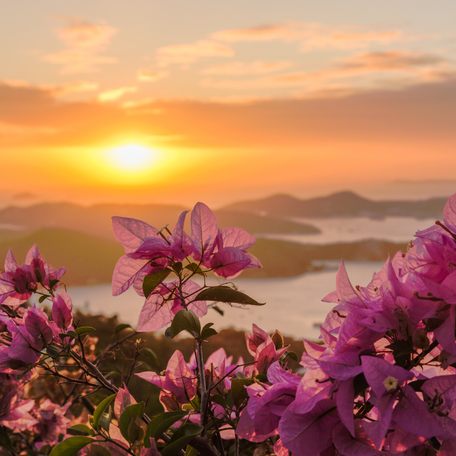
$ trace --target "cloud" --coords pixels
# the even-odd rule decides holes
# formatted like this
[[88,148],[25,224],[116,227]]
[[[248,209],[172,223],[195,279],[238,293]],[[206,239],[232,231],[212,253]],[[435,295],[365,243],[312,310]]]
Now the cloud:
[[371,52],[355,56],[345,60],[340,66],[340,68],[350,70],[384,71],[399,70],[406,70],[416,68],[434,66],[439,65],[447,60],[436,54],[429,54],[418,52],[396,51],[386,51],[384,52]]
[[289,60],[269,61],[256,60],[251,62],[239,61],[234,61],[208,66],[200,72],[205,75],[216,76],[245,76],[246,74],[251,75],[260,75],[272,73],[290,68],[293,64]]
[[170,65],[175,65],[188,66],[200,60],[210,58],[225,58],[234,56],[234,51],[231,46],[212,39],[203,39],[194,42],[164,46],[157,49],[156,56],[157,64],[162,67],[166,67]]
[[257,77],[252,73],[245,71],[244,75],[250,74],[254,77],[238,78],[217,78],[216,76],[223,72],[215,72],[202,80],[201,84],[205,87],[228,90],[259,90],[263,89],[300,88],[300,95],[319,97],[323,91],[334,94],[334,90],[344,95],[350,92],[362,91],[381,85],[385,87],[403,87],[413,85],[421,82],[445,80],[452,76],[454,69],[446,59],[436,54],[405,51],[386,51],[384,52],[370,52],[343,58],[328,66],[319,70],[307,71],[300,70],[261,75]]
[[98,96],[98,100],[102,102],[110,102],[115,101],[123,97],[128,94],[137,92],[137,88],[133,86],[125,86],[123,87],[119,87],[101,92]]
[[169,75],[167,71],[151,69],[140,69],[137,73],[137,78],[139,82],[156,82],[165,78]]
[[108,47],[117,31],[114,27],[104,22],[90,22],[86,20],[78,18],[69,18],[65,25],[57,30],[57,35],[65,47],[61,50],[45,55],[44,60],[49,63],[60,65],[62,74],[83,74],[95,72],[100,65],[112,64],[116,62],[115,58],[103,55],[104,52]]
[[227,43],[272,41],[291,42],[297,43],[302,51],[307,51],[318,49],[354,49],[366,47],[373,44],[388,44],[404,38],[403,32],[395,29],[383,30],[372,30],[343,26],[301,22],[282,23],[261,25],[253,27],[221,30],[213,34],[213,38]]
[[366,143],[388,148],[392,144],[423,148],[443,144],[448,148],[456,145],[456,132],[453,125],[456,114],[456,75],[449,79],[392,90],[373,90],[343,96],[294,99],[260,100],[243,103],[182,101],[152,101],[142,104],[131,104],[126,108],[113,103],[101,103],[95,100],[72,102],[58,100],[50,89],[14,86],[0,83],[0,121],[2,128],[0,147],[10,144],[32,147],[58,146],[63,147],[100,144],[126,134],[140,137],[171,138],[176,146],[203,147],[308,147],[313,144]]

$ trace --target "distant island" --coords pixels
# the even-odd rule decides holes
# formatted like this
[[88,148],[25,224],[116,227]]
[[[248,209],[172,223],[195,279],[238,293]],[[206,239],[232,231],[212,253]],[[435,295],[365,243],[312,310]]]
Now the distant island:
[[[178,214],[187,208],[182,206],[172,205],[146,204],[142,205],[128,204],[100,204],[89,206],[84,206],[72,203],[41,203],[28,206],[12,206],[0,210],[0,226],[9,227],[14,227],[18,230],[34,230],[42,228],[63,228],[112,239],[111,217],[114,215],[137,218],[148,222],[158,228],[162,227],[177,219]],[[222,209],[215,212],[220,226],[228,227],[233,226],[241,227],[254,234],[317,234],[321,231],[316,227],[307,223],[301,223],[282,217],[262,215],[229,209]]]
[[307,199],[302,199],[286,194],[279,194],[260,199],[236,202],[225,207],[225,210],[229,210],[280,217],[306,218],[355,217],[382,218],[387,217],[409,217],[419,219],[440,217],[447,197],[438,197],[421,200],[372,200],[361,196],[351,191],[342,191],[325,196]]
[[[123,252],[118,243],[112,240],[72,230],[60,228],[45,228],[25,234],[17,233],[14,237],[8,232],[0,232],[0,258],[4,258],[8,249],[12,248],[18,259],[22,259],[29,247],[35,242],[42,252],[52,265],[65,265],[68,271],[64,281],[72,285],[85,285],[109,283],[115,263]],[[380,240],[364,240],[346,243],[324,244],[305,244],[283,240],[259,238],[251,250],[263,263],[263,269],[245,271],[243,277],[258,278],[289,277],[326,269],[324,262],[345,260],[362,261],[383,261],[397,250],[406,247],[401,244]]]
[[[237,202],[215,211],[221,227],[239,226],[256,235],[258,239],[252,251],[263,263],[264,269],[246,271],[243,277],[260,278],[287,277],[323,270],[334,266],[334,261],[383,261],[395,251],[407,248],[404,244],[381,239],[365,239],[349,242],[311,243],[311,236],[321,233],[317,222],[315,227],[313,219],[336,217],[344,218],[357,217],[381,218],[398,216],[420,218],[440,217],[445,198],[435,198],[419,201],[374,201],[347,191],[310,199],[301,199],[288,195],[278,195],[256,200]],[[177,205],[157,204],[100,204],[85,206],[72,203],[40,203],[27,206],[12,206],[0,210],[0,258],[4,257],[9,247],[14,250],[19,260],[32,244],[36,243],[53,265],[66,265],[69,272],[66,279],[69,284],[87,285],[110,282],[113,268],[122,251],[112,237],[111,216],[116,215],[132,217],[147,221],[157,227],[162,227],[176,218],[185,207]],[[278,239],[285,236],[308,236],[304,243]],[[310,223],[302,221],[298,219],[310,219]]]

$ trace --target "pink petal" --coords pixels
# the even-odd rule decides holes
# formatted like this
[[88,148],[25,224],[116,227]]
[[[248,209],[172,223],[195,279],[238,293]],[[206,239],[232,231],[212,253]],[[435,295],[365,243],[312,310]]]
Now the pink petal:
[[122,244],[125,249],[126,253],[134,252],[144,241],[147,237],[153,237],[157,235],[157,229],[142,221],[132,218],[120,217],[116,216],[112,218],[112,223],[114,235],[118,241]]
[[252,246],[255,242],[255,237],[246,231],[240,228],[225,228],[221,230],[222,247],[235,247],[240,249],[245,250]]
[[117,262],[113,272],[112,281],[112,294],[115,296],[123,293],[131,286],[142,269],[148,265],[148,259],[134,259],[124,254]]
[[445,205],[443,213],[444,213],[444,221],[445,223],[451,230],[456,231],[456,194],[453,194],[447,201]]
[[191,214],[191,235],[198,256],[205,258],[211,253],[218,235],[218,229],[216,219],[214,214],[205,203],[198,202],[194,207]]

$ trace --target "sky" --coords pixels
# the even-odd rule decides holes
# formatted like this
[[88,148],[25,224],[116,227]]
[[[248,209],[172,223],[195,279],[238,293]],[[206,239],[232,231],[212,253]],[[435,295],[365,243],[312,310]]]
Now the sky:
[[453,0],[433,2],[423,0],[371,2],[363,0],[231,1],[73,0],[0,1],[0,157],[2,204],[23,204],[45,199],[61,199],[85,203],[107,201],[191,203],[201,199],[215,205],[281,192],[306,197],[350,188],[372,198],[416,198],[453,193],[456,186],[456,34],[454,27],[456,4]]

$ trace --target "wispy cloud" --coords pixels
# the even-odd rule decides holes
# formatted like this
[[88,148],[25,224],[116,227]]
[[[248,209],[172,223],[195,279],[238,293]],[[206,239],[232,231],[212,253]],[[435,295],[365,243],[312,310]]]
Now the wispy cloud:
[[287,60],[270,61],[257,60],[249,62],[243,61],[233,61],[212,65],[205,68],[200,72],[203,74],[213,76],[234,76],[259,75],[273,73],[287,69],[291,67],[293,63]]
[[383,52],[371,52],[349,56],[339,60],[321,69],[309,71],[302,70],[288,71],[262,75],[246,72],[247,77],[241,78],[229,78],[229,74],[213,73],[202,79],[201,84],[205,87],[228,90],[250,90],[288,88],[301,89],[294,95],[307,96],[320,96],[324,90],[327,94],[338,96],[375,87],[380,79],[383,86],[396,87],[403,87],[423,82],[445,80],[453,76],[455,70],[445,58],[437,54],[406,51],[387,51]]
[[163,70],[149,69],[140,69],[137,73],[137,78],[139,82],[156,82],[165,78],[168,76],[168,72]]
[[38,147],[51,145],[66,146],[103,143],[114,135],[133,131],[142,137],[172,138],[178,146],[224,147],[295,146],[316,142],[320,144],[330,141],[336,144],[349,143],[407,144],[424,148],[431,140],[435,144],[446,144],[447,149],[456,143],[456,133],[452,124],[456,114],[456,74],[450,79],[429,83],[423,83],[397,90],[372,90],[336,97],[266,100],[254,100],[244,103],[185,101],[153,101],[141,104],[131,104],[126,108],[114,103],[102,103],[98,101],[72,102],[57,100],[53,92],[48,89],[0,84],[0,119],[2,135],[0,146],[11,143]]
[[225,58],[234,56],[234,51],[230,45],[211,39],[201,39],[193,42],[164,46],[157,49],[156,54],[156,58],[158,66],[165,67],[172,65],[188,66],[200,60],[211,58]]
[[53,64],[60,65],[62,74],[82,74],[91,73],[97,70],[100,65],[111,64],[117,60],[113,57],[104,55],[104,53],[116,33],[116,29],[110,25],[104,22],[92,22],[78,18],[71,18],[66,21],[65,25],[59,28],[56,32],[58,37],[65,47],[61,50],[45,55],[44,60]]
[[395,70],[401,70],[440,65],[447,61],[441,56],[436,54],[404,51],[385,51],[381,52],[372,52],[354,56],[350,58],[346,59],[344,63],[340,65],[340,68],[351,70],[360,70],[375,71],[380,70],[384,71]]
[[227,43],[246,42],[273,41],[292,42],[297,43],[301,50],[306,51],[317,49],[354,49],[366,47],[372,44],[387,44],[404,38],[403,32],[395,29],[381,30],[369,30],[352,27],[301,22],[289,22],[287,23],[268,24],[251,27],[221,30],[213,34],[213,38]]
[[109,102],[116,101],[128,94],[137,92],[137,88],[133,86],[122,86],[124,87],[119,87],[112,89],[106,90],[102,92],[98,95],[98,100],[102,102]]

